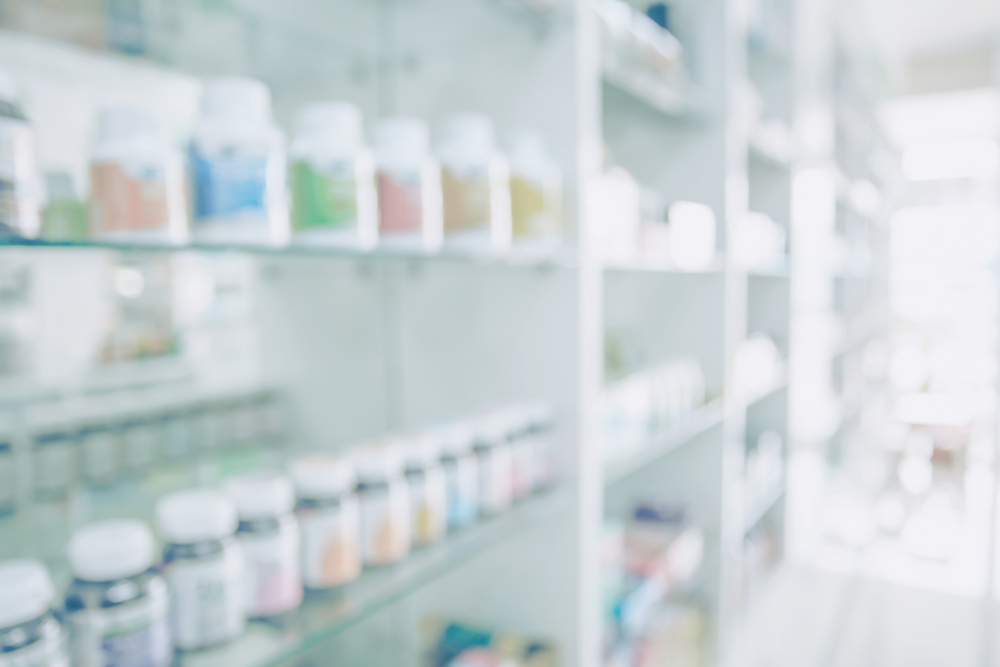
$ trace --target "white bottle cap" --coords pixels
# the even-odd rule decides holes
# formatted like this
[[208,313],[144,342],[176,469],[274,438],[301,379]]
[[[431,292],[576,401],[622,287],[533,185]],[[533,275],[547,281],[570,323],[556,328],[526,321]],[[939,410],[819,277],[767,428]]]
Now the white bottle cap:
[[9,102],[15,102],[19,101],[18,87],[12,75],[7,70],[0,70],[0,99]]
[[335,498],[353,491],[356,485],[357,478],[353,464],[350,460],[331,455],[317,454],[295,458],[290,464],[289,469],[298,497],[309,498]]
[[158,137],[158,128],[156,120],[151,113],[144,109],[135,107],[120,106],[101,109],[98,118],[98,141],[102,143],[126,143]]
[[422,159],[430,152],[430,132],[427,124],[422,118],[399,116],[384,119],[378,122],[374,129],[374,147],[376,158],[380,163],[389,160],[402,158],[416,161]]
[[47,570],[40,561],[24,559],[0,561],[0,628],[9,628],[39,617],[50,608],[54,597],[54,589]]
[[271,123],[271,101],[269,88],[263,82],[253,79],[241,77],[222,77],[206,81],[201,102],[202,115],[249,125],[262,125]]
[[487,116],[480,114],[459,114],[447,118],[444,125],[442,146],[446,146],[451,150],[461,150],[466,152],[492,154],[495,149],[495,142],[493,121]]
[[298,113],[296,119],[296,128],[299,134],[310,135],[318,134],[347,150],[356,150],[363,145],[363,119],[361,110],[357,105],[347,102],[330,101],[314,103],[305,106]]
[[404,460],[402,451],[397,445],[390,443],[384,443],[357,447],[352,451],[351,456],[355,463],[359,483],[365,483],[372,484],[386,482],[401,476],[404,469]]
[[221,539],[231,535],[235,532],[238,523],[235,505],[229,498],[217,492],[209,490],[192,489],[174,492],[160,499],[156,507],[157,523],[160,534],[165,542],[179,544],[194,544],[198,542]]
[[144,522],[130,519],[113,519],[88,524],[75,531],[70,540],[67,552],[73,573],[79,579],[95,582],[104,582],[127,578],[145,572],[153,565],[155,549],[152,533]]
[[229,479],[226,485],[226,492],[236,505],[238,515],[241,520],[253,520],[278,517],[289,512],[294,508],[295,496],[291,481],[287,477],[275,472],[259,472],[237,476]]

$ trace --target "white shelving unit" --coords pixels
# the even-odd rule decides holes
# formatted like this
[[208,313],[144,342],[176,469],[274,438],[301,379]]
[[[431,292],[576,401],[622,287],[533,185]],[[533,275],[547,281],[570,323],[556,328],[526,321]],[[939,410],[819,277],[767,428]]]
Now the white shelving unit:
[[[798,268],[792,185],[804,165],[752,140],[744,106],[747,80],[759,90],[767,118],[795,124],[795,53],[782,31],[749,35],[739,0],[682,1],[672,5],[691,80],[683,85],[659,83],[653,75],[602,65],[596,13],[589,0],[503,2],[434,0],[410,3],[299,0],[272,6],[246,0],[209,13],[196,2],[156,3],[144,59],[82,50],[50,35],[0,32],[0,63],[27,83],[27,109],[42,139],[42,159],[71,173],[84,185],[89,116],[98,105],[117,100],[168,106],[178,138],[190,123],[202,75],[237,73],[263,78],[273,89],[277,119],[288,129],[294,110],[304,102],[332,98],[356,101],[370,119],[398,112],[422,116],[434,125],[451,112],[472,110],[490,113],[502,134],[523,126],[542,130],[567,179],[570,232],[566,249],[547,254],[435,254],[231,247],[170,249],[8,240],[0,250],[0,259],[30,266],[38,280],[33,295],[45,334],[37,343],[38,353],[58,356],[36,378],[4,379],[0,410],[21,404],[29,392],[79,393],[93,375],[85,355],[96,329],[76,326],[102,308],[108,272],[130,257],[155,257],[182,272],[192,262],[237,274],[247,302],[238,318],[184,333],[187,346],[177,365],[196,375],[212,372],[281,389],[295,414],[289,452],[304,448],[335,450],[387,433],[466,415],[491,405],[544,397],[557,408],[561,475],[559,489],[524,502],[507,515],[447,539],[399,566],[371,573],[334,596],[309,596],[302,610],[275,624],[254,623],[245,638],[218,651],[183,657],[183,664],[258,667],[334,660],[339,664],[420,664],[422,619],[433,614],[553,639],[566,666],[596,667],[602,663],[601,547],[603,522],[624,519],[637,500],[655,499],[683,505],[706,534],[707,551],[695,594],[710,619],[705,648],[713,665],[730,659],[752,598],[783,551],[786,492],[782,481],[751,504],[745,494],[747,454],[766,430],[788,439],[789,392],[795,389],[794,367],[756,395],[740,397],[734,389],[733,359],[749,334],[764,333],[774,340],[787,367],[792,349],[791,305]],[[586,206],[605,145],[619,164],[668,201],[687,200],[709,204],[718,220],[718,259],[703,271],[681,272],[644,260],[605,265],[598,260]],[[625,336],[636,353],[631,373],[684,355],[700,362],[710,401],[626,455],[605,460],[598,417],[606,373],[606,337]],[[737,265],[727,242],[733,227],[749,211],[766,212],[788,232],[791,253],[784,264],[749,272]],[[0,536],[12,535],[0,557],[36,552],[59,570],[61,557],[50,541],[33,538],[30,507],[0,521]],[[62,531],[92,517],[89,492],[81,489]],[[160,487],[146,486],[132,512],[143,516]],[[72,128],[61,141],[45,137],[61,124]],[[806,0],[782,8],[795,15]],[[372,658],[374,645],[392,656]],[[58,309],[75,298],[76,310]],[[747,555],[773,552],[765,561]]]

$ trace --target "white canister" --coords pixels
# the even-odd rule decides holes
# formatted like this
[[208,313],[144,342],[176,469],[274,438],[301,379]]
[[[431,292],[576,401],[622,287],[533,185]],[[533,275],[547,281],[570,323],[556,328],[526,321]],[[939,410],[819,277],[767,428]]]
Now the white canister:
[[447,513],[449,530],[459,529],[475,522],[479,515],[479,488],[478,461],[473,450],[474,432],[468,423],[460,422],[434,431],[441,439],[441,463],[445,472],[448,509]]
[[447,498],[445,473],[440,461],[441,451],[441,440],[433,434],[424,434],[399,439],[399,446],[405,450],[405,476],[409,486],[411,514],[411,533],[413,545],[425,545],[441,539],[447,531]]
[[402,453],[397,447],[387,444],[361,446],[353,452],[358,478],[358,492],[361,514],[361,537],[362,557],[365,565],[384,565],[399,561],[408,555],[411,544],[409,490],[404,475],[404,462]]
[[69,667],[66,632],[51,609],[55,593],[47,570],[41,562],[34,560],[18,560],[0,561],[0,644],[3,648],[0,658],[0,664],[21,667]]
[[477,420],[474,447],[479,467],[479,502],[480,512],[487,516],[495,515],[503,512],[510,506],[513,498],[512,479],[512,456],[508,420],[504,414],[498,411],[486,415]]

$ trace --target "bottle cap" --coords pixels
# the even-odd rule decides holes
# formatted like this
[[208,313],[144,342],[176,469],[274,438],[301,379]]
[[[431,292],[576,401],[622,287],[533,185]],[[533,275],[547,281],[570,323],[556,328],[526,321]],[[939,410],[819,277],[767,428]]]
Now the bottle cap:
[[494,126],[492,120],[486,115],[469,113],[450,116],[445,122],[443,129],[443,140],[442,145],[450,148],[461,149],[468,152],[485,153],[492,153],[495,148]]
[[355,150],[363,145],[363,119],[361,110],[357,105],[347,102],[330,101],[314,103],[305,106],[298,113],[296,119],[296,129],[301,134],[321,134],[347,149]]
[[377,160],[381,162],[390,159],[395,156],[402,156],[416,160],[424,157],[430,152],[430,132],[427,124],[422,118],[399,116],[384,119],[378,122],[374,129],[374,148]]
[[121,106],[100,109],[98,119],[98,142],[103,143],[129,143],[144,140],[156,140],[158,136],[158,125],[152,114],[146,110],[138,107]]
[[24,559],[0,561],[0,628],[9,628],[39,617],[51,608],[54,596],[54,589],[47,570],[40,561]]
[[238,517],[242,520],[252,520],[276,517],[288,513],[294,508],[295,496],[291,481],[287,477],[275,472],[259,472],[237,476],[229,479],[226,485],[226,492],[236,505]]
[[404,469],[404,462],[403,453],[397,444],[391,443],[381,443],[379,444],[367,445],[355,448],[351,454],[357,470],[358,482],[362,484],[370,484],[386,482],[401,476]]
[[296,458],[290,463],[289,470],[299,498],[335,498],[353,491],[356,485],[357,477],[353,463],[348,459],[326,454],[315,454]]
[[203,116],[212,117],[244,124],[253,125],[269,124],[271,120],[271,100],[269,88],[262,82],[254,79],[241,77],[220,77],[206,82],[201,101],[201,111]]
[[157,524],[160,534],[165,542],[179,544],[193,544],[204,541],[221,539],[233,534],[237,526],[237,513],[234,503],[227,497],[217,492],[209,490],[192,489],[175,492],[161,498],[156,507]]
[[104,582],[127,578],[145,572],[153,565],[155,550],[153,536],[148,526],[142,521],[127,519],[113,519],[88,524],[75,531],[70,540],[67,552],[73,573],[79,579],[95,582]]

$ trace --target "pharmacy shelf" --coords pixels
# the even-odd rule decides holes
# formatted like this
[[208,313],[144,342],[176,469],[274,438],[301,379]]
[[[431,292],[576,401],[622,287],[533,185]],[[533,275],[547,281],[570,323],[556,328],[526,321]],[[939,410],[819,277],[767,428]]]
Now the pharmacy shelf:
[[700,89],[692,83],[677,84],[667,81],[651,73],[627,69],[615,63],[606,62],[602,64],[602,78],[606,83],[670,117],[682,118],[703,116],[706,112]]
[[604,484],[609,485],[619,482],[653,462],[723,422],[724,416],[723,401],[721,397],[707,403],[684,419],[669,427],[646,442],[622,454],[609,459],[604,463]]
[[746,535],[751,532],[770,511],[774,507],[777,505],[784,496],[786,491],[785,483],[783,479],[780,483],[776,484],[766,493],[748,508],[743,533]]
[[99,241],[73,242],[59,242],[13,237],[0,238],[0,253],[3,249],[56,250],[110,250],[123,252],[152,253],[185,252],[194,251],[208,253],[238,253],[271,257],[327,257],[361,261],[370,260],[418,262],[445,262],[532,268],[571,268],[577,266],[576,254],[570,246],[546,247],[515,247],[505,251],[478,251],[444,247],[437,251],[427,251],[388,247],[378,247],[368,250],[345,247],[301,244],[293,243],[286,245],[225,244],[186,244],[118,243]]
[[757,391],[742,397],[736,401],[737,409],[744,410],[761,401],[788,387],[788,380],[787,369],[782,368],[781,372],[777,374],[776,378],[766,386]]
[[359,580],[329,593],[309,591],[301,607],[287,615],[266,621],[251,622],[245,634],[235,641],[215,649],[181,654],[178,663],[184,667],[276,667],[297,659],[351,627],[448,573],[477,556],[571,509],[575,502],[575,495],[569,488],[559,488],[521,502],[508,512],[496,518],[484,520],[472,527],[450,535],[438,544],[415,550],[407,559],[395,565],[366,570]]
[[685,275],[696,274],[722,274],[725,270],[725,259],[720,255],[704,266],[696,269],[683,269],[671,264],[669,260],[665,258],[640,256],[629,260],[608,260],[603,263],[604,271],[620,272],[672,273]]

